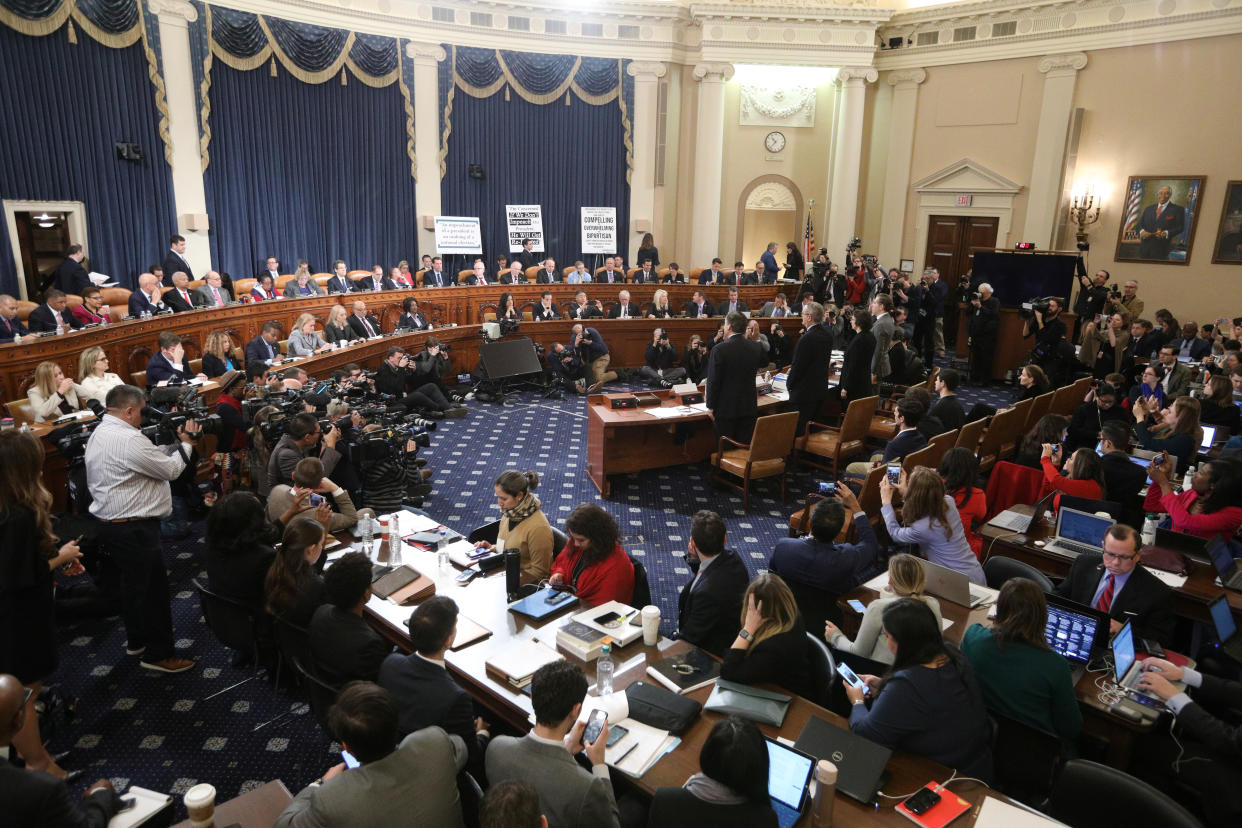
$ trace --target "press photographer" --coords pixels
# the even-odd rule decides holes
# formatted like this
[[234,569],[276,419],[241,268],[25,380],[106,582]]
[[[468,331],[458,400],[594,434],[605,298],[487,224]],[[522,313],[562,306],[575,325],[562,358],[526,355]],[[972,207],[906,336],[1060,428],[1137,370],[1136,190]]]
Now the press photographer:
[[455,403],[460,403],[464,397],[450,390],[443,381],[444,374],[451,371],[450,358],[450,346],[441,342],[437,337],[430,337],[424,342],[424,347],[414,358],[413,363],[415,375],[415,383],[430,383],[436,386],[445,398]]
[[653,339],[645,348],[645,364],[639,371],[639,376],[654,387],[671,388],[675,381],[684,380],[687,369],[680,367],[674,367],[677,357],[675,349],[670,343],[667,331],[657,327],[653,332]]
[[465,407],[454,406],[435,383],[420,377],[405,350],[399,346],[389,347],[386,358],[377,371],[374,382],[376,391],[400,399],[400,403],[409,411],[417,411],[429,419],[456,418],[466,416]]
[[1033,299],[1023,304],[1018,313],[1024,319],[1023,338],[1035,337],[1035,342],[1027,362],[1038,365],[1051,375],[1050,367],[1056,366],[1059,360],[1059,343],[1065,338],[1067,330],[1065,322],[1060,318],[1061,308],[1061,300],[1057,297],[1050,297],[1043,299]]
[[432,493],[432,486],[426,482],[417,465],[418,442],[415,435],[424,433],[419,426],[407,424],[384,426],[370,422],[362,428],[358,441],[350,446],[351,459],[362,472],[362,487],[361,502],[377,514],[386,514],[400,509],[403,503],[421,507],[424,498]]
[[337,448],[341,432],[332,426],[324,433],[319,422],[312,413],[302,412],[287,420],[273,417],[263,426],[263,436],[270,445],[275,430],[283,426],[283,433],[271,451],[267,469],[267,492],[279,484],[292,479],[294,469],[299,461],[308,456],[318,456],[323,463],[325,476],[332,477],[334,470],[343,457]]

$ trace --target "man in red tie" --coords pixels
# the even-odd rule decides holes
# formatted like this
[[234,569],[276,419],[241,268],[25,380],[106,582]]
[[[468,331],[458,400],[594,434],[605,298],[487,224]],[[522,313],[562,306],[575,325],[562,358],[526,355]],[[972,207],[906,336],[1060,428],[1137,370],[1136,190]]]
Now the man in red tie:
[[368,315],[365,302],[356,300],[353,304],[353,313],[348,320],[349,327],[361,338],[365,339],[377,336],[382,334],[378,321],[373,317]]
[[18,308],[16,300],[10,295],[0,295],[0,342],[8,342],[14,339],[15,334],[24,336],[29,332],[18,317]]
[[473,271],[471,275],[466,278],[467,284],[472,285],[487,286],[488,282],[485,275],[485,265],[481,259],[476,259],[473,265]]
[[188,276],[183,272],[178,271],[172,275],[173,290],[167,292],[163,297],[166,304],[170,306],[175,312],[184,312],[194,310],[201,304],[201,300],[191,293]]
[[1110,615],[1110,631],[1115,634],[1127,620],[1132,621],[1139,637],[1160,642],[1167,646],[1171,643],[1174,620],[1171,589],[1144,567],[1139,566],[1142,542],[1138,531],[1124,524],[1115,524],[1107,530],[1104,537],[1102,554],[1085,553],[1076,558],[1068,575],[1056,589],[1056,594]]
[[194,290],[194,297],[200,306],[211,307],[222,307],[226,305],[232,300],[232,296],[222,284],[222,278],[218,272],[208,271],[205,277],[205,284],[198,287]]

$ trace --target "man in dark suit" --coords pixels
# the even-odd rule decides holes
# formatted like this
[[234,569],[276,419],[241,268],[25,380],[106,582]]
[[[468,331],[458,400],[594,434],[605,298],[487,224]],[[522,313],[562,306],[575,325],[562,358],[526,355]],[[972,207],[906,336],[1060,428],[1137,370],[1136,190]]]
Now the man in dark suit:
[[131,317],[137,318],[143,313],[154,314],[170,310],[162,299],[159,279],[152,273],[142,273],[138,279],[138,289],[130,295],[128,302],[128,312]]
[[0,295],[0,342],[9,342],[14,340],[15,335],[25,336],[30,332],[18,317],[18,308],[16,300],[10,295]]
[[695,574],[681,589],[679,597],[677,638],[687,641],[715,655],[723,657],[734,639],[741,614],[743,597],[750,580],[750,575],[743,560],[733,551],[725,548],[726,528],[720,516],[713,511],[700,510],[693,517],[686,560]]
[[81,245],[73,244],[68,248],[65,259],[54,270],[52,274],[52,283],[55,288],[66,294],[81,294],[82,289],[91,284],[87,272],[81,263],[86,257]]
[[380,667],[378,684],[392,694],[400,712],[398,738],[426,727],[438,726],[450,734],[460,736],[468,749],[467,769],[476,775],[483,770],[483,751],[486,745],[486,730],[482,719],[476,717],[471,696],[455,682],[445,667],[445,655],[457,635],[458,607],[452,598],[435,595],[418,606],[407,622],[414,652],[408,655],[394,653],[387,656]]
[[696,290],[693,294],[691,302],[686,305],[685,310],[685,317],[692,318],[710,317],[715,315],[715,310],[711,302],[707,300],[701,290]]
[[741,313],[731,313],[725,319],[730,338],[712,348],[709,354],[706,395],[706,404],[712,416],[718,437],[726,437],[744,444],[750,442],[757,414],[757,398],[755,390],[755,377],[766,361],[760,343],[745,338],[747,319]]
[[430,269],[424,271],[423,282],[423,287],[447,287],[457,285],[456,276],[445,272],[443,268],[443,262],[441,257],[437,256],[432,259]]
[[831,334],[823,324],[825,310],[821,304],[811,301],[803,303],[801,314],[802,324],[806,331],[795,344],[786,384],[790,405],[799,411],[797,435],[802,436],[808,423],[817,415],[828,392],[827,387],[831,346]]
[[1176,358],[1185,358],[1197,363],[1212,352],[1211,331],[1206,327],[1201,331],[1206,335],[1200,336],[1201,328],[1194,322],[1188,322],[1183,324],[1180,337],[1170,341],[1168,345],[1172,347]]
[[146,368],[146,382],[148,390],[165,381],[190,382],[194,377],[185,361],[185,353],[180,336],[169,331],[159,333],[158,341],[159,351],[150,358]]
[[[810,536],[803,538],[785,538],[777,541],[768,568],[786,580],[806,584],[834,595],[842,595],[863,583],[878,571],[877,556],[879,552],[878,538],[869,520],[849,487],[842,485],[837,487],[835,498],[822,499],[812,510],[810,521]],[[836,539],[844,525],[847,509],[853,517],[859,540],[858,544],[838,543]]]
[[1185,230],[1186,208],[1171,202],[1172,189],[1166,186],[1160,188],[1157,194],[1157,203],[1146,207],[1141,214],[1137,227],[1140,243],[1138,257],[1144,259],[1168,260],[1172,241]]
[[569,318],[577,320],[595,318],[600,318],[599,310],[589,303],[586,292],[580,290],[575,294],[574,301],[567,306],[565,315]]
[[737,287],[730,287],[728,294],[728,301],[715,309],[717,314],[726,316],[730,313],[735,312],[745,314],[749,312],[749,308],[747,304],[739,299],[739,293]]
[[194,291],[197,304],[203,307],[223,307],[229,304],[233,298],[228,289],[223,286],[222,278],[217,271],[208,271],[205,275],[205,284],[198,287]]
[[552,257],[548,257],[542,263],[543,267],[538,272],[536,278],[537,284],[553,284],[561,282],[562,278],[556,268],[555,261]]
[[485,274],[485,266],[482,260],[478,259],[473,264],[472,273],[465,277],[465,285],[470,286],[485,286],[490,283]]
[[1171,645],[1174,621],[1171,589],[1140,565],[1142,542],[1138,531],[1124,524],[1115,524],[1108,529],[1103,540],[1103,554],[1083,554],[1076,558],[1068,575],[1055,590],[1056,594],[1110,615],[1110,631],[1115,634],[1128,619],[1133,622],[1137,637],[1155,640],[1166,646]]
[[616,269],[615,258],[610,256],[605,259],[604,270],[595,276],[595,281],[609,284],[622,283],[626,281],[624,273]]
[[631,302],[630,293],[626,290],[621,290],[618,295],[618,302],[613,304],[610,308],[608,314],[608,318],[613,319],[625,318],[629,319],[641,317],[641,311],[637,303]]
[[192,268],[185,257],[186,241],[184,237],[178,234],[173,234],[170,238],[170,248],[163,261],[162,265],[164,286],[173,286],[172,275],[177,272],[185,272],[189,281],[194,279]]
[[526,282],[520,261],[515,259],[510,264],[508,269],[499,272],[497,278],[497,283],[507,285],[522,284]]
[[[1192,372],[1189,366],[1179,361],[1179,354],[1181,349],[1178,345],[1178,339],[1160,347],[1158,361],[1164,368],[1164,376],[1160,381],[1163,387],[1165,399],[1169,400],[1188,394],[1192,376]],[[1195,339],[1194,342],[1203,342],[1208,346],[1203,355],[1210,353],[1211,348],[1210,339]],[[1197,363],[1202,357],[1193,358]]]
[[523,271],[528,268],[534,267],[538,263],[533,248],[533,239],[527,238],[522,240],[522,249],[515,254],[515,261],[519,262]]
[[375,265],[372,269],[370,275],[361,282],[358,289],[366,291],[375,291],[396,290],[397,287],[395,283],[384,275],[383,267],[379,265]]
[[164,302],[176,312],[186,312],[196,309],[202,301],[199,295],[191,292],[186,274],[182,272],[173,273],[173,280],[174,288],[164,294]]
[[279,357],[280,351],[278,344],[280,333],[279,322],[269,321],[264,323],[259,335],[249,342],[245,348],[245,358],[247,363],[268,364]]
[[553,302],[551,292],[545,290],[541,295],[540,302],[532,307],[533,317],[535,321],[547,321],[556,320],[562,318],[560,308]]
[[324,574],[324,590],[329,602],[316,610],[309,625],[311,658],[317,669],[321,670],[326,681],[338,685],[355,680],[376,681],[384,659],[392,652],[392,646],[373,630],[363,617],[363,609],[371,595],[372,572],[371,563],[364,552],[350,552],[335,562]]
[[762,281],[767,284],[772,284],[776,282],[779,274],[779,268],[775,256],[777,248],[776,242],[770,242],[761,257],[761,261],[763,266]]
[[347,275],[347,267],[345,261],[337,259],[333,264],[333,276],[328,282],[328,293],[343,293],[356,292],[359,288]]
[[965,423],[966,413],[955,392],[960,383],[960,375],[955,369],[945,368],[940,371],[935,382],[935,390],[940,397],[928,413],[928,417],[936,417],[943,426],[945,431],[953,431],[961,428]]
[[378,321],[375,317],[367,314],[366,304],[361,301],[354,301],[352,308],[353,312],[348,318],[349,327],[360,339],[366,339],[376,336],[382,335],[382,330]]
[[[110,781],[106,779],[97,780],[77,803],[71,799],[65,781],[46,773],[16,766],[7,762],[0,762],[0,805],[3,809],[6,824],[17,826],[44,826],[48,828],[104,828],[119,808],[119,800]],[[0,751],[7,753],[14,737],[26,723],[27,708],[34,708],[26,700],[27,691],[14,675],[0,674]],[[33,719],[30,724],[37,727]]]
[[659,279],[658,275],[652,266],[650,260],[645,260],[641,268],[634,273],[632,280],[633,283],[657,283]]
[[269,256],[265,261],[264,268],[259,271],[256,275],[256,279],[260,279],[264,275],[270,276],[274,285],[281,274],[279,273],[280,265],[278,258],[274,256]]
[[1138,358],[1150,359],[1153,354],[1157,354],[1159,350],[1165,343],[1165,338],[1162,332],[1154,327],[1150,320],[1138,319],[1131,324],[1131,342],[1126,346],[1122,366],[1122,373],[1127,373],[1133,366]]
[[1123,505],[1123,522],[1137,528],[1142,526],[1142,513],[1139,505],[1139,493],[1147,482],[1146,471],[1132,461],[1127,453],[1130,437],[1129,424],[1109,419],[1100,426],[1101,464],[1103,469],[1104,487],[1109,500]]
[[59,327],[65,330],[81,328],[84,323],[66,310],[67,306],[67,299],[64,293],[54,288],[45,293],[45,303],[39,306],[30,312],[27,322],[30,331],[36,333],[40,332],[55,331]]
[[723,261],[718,257],[714,257],[711,262],[709,269],[700,271],[698,279],[698,284],[702,285],[719,283],[723,278],[722,271]]

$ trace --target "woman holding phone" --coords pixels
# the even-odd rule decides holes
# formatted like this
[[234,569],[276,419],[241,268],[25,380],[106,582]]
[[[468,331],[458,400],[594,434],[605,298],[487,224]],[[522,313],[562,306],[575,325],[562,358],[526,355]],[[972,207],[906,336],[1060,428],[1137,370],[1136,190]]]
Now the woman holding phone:
[[856,636],[852,641],[832,622],[825,622],[824,636],[828,644],[838,650],[864,656],[873,660],[892,665],[894,656],[882,631],[882,614],[887,607],[904,598],[912,598],[925,602],[933,612],[939,625],[941,619],[940,606],[936,598],[924,593],[925,581],[925,570],[914,556],[900,552],[889,559],[888,574],[888,585],[880,590],[880,596],[867,605]]
[[565,523],[569,541],[552,562],[549,584],[570,586],[585,604],[595,606],[614,600],[627,604],[632,600],[634,585],[634,566],[619,541],[619,528],[610,514],[596,504],[581,504],[571,512]]
[[[945,490],[944,482],[936,471],[927,467],[916,467],[908,478],[903,470],[898,485],[894,486],[886,474],[880,481],[881,511],[893,542],[917,544],[923,556],[929,561],[964,574],[975,584],[987,584],[981,565],[967,542],[961,520],[954,500]],[[903,494],[902,522],[898,522],[892,503],[894,491]]]

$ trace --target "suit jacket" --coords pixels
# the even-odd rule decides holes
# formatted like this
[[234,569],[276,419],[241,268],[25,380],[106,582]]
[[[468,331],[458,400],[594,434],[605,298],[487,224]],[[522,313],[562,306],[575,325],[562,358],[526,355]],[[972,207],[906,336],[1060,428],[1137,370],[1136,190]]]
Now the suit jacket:
[[685,314],[687,318],[710,317],[716,315],[714,307],[709,300],[704,299],[701,314],[699,307],[692,301],[687,303],[685,307]]
[[355,292],[360,289],[357,284],[347,277],[333,275],[327,284],[328,293],[344,293]]
[[[476,286],[480,284],[476,275],[473,272],[466,276],[464,284],[467,286]],[[489,278],[484,273],[484,278],[487,282],[488,285],[502,283],[496,278],[487,279]]]
[[541,284],[546,284],[561,283],[563,280],[559,271],[554,271],[550,274],[545,268],[538,271],[536,279],[536,283]]
[[145,294],[139,290],[135,290],[130,296],[128,302],[128,311],[130,316],[137,317],[145,312],[154,314],[167,309],[167,305],[163,303],[162,298],[159,305],[152,304]]
[[601,271],[595,278],[595,282],[607,284],[612,284],[623,283],[627,281],[624,272],[615,269],[612,273],[612,278],[610,282],[608,271]]
[[437,275],[431,270],[426,270],[423,276],[423,283],[424,287],[443,287],[456,286],[457,282],[457,275],[442,270],[439,274],[439,281],[437,281]]
[[928,412],[928,416],[938,418],[945,431],[951,431],[959,429],[964,425],[966,415],[960,401],[955,394],[939,399]]
[[260,335],[248,342],[245,348],[245,363],[254,363],[266,364],[272,359],[279,357],[280,351],[278,343],[267,343]]
[[779,267],[774,255],[771,251],[766,250],[761,256],[761,260],[764,266],[763,275],[763,281],[766,283],[775,283],[779,273]]
[[[1190,346],[1189,355],[1192,360],[1199,361],[1210,354],[1212,349],[1212,345],[1211,341],[1197,336],[1190,340]],[[1180,353],[1181,349],[1186,345],[1186,339],[1179,338],[1168,342],[1169,346],[1174,348],[1176,352]]]
[[315,665],[323,674],[324,679],[330,683],[339,684],[357,679],[376,682],[382,662],[391,653],[392,647],[362,618],[328,603],[316,609],[309,627],[311,655]]
[[512,257],[521,263],[523,271],[535,266],[540,263],[536,258],[533,250],[529,251],[523,248]]
[[8,342],[13,340],[15,334],[25,336],[30,332],[16,315],[10,320],[6,320],[0,317],[0,342]]
[[3,761],[0,765],[0,790],[5,792],[2,798],[6,823],[18,826],[39,826],[43,828],[104,828],[117,810],[115,794],[107,790],[97,790],[85,799],[71,797],[65,783],[46,773],[16,767]]
[[550,828],[575,828],[579,826],[595,828],[619,828],[619,815],[610,781],[596,776],[579,765],[564,747],[537,742],[529,732],[523,737],[500,736],[493,740],[486,753],[486,769],[489,783],[493,785],[508,781],[524,782],[533,786],[539,794],[540,806]]
[[76,294],[80,295],[83,289],[91,284],[87,272],[81,263],[67,256],[53,271],[53,284],[55,288],[67,294]]
[[718,417],[729,418],[753,417],[757,415],[757,399],[755,391],[755,375],[766,362],[760,343],[746,339],[743,334],[732,334],[730,338],[714,347],[709,353],[706,398],[707,407]]
[[[637,303],[630,301],[626,306],[627,318],[638,318],[642,316],[641,309]],[[620,319],[622,306],[620,302],[616,302],[610,306],[608,313],[608,318],[613,319]]]
[[743,560],[734,551],[725,549],[704,570],[701,564],[695,568],[698,574],[683,586],[679,596],[678,637],[718,656],[723,656],[736,636],[744,594],[750,580],[750,575]]
[[645,271],[640,268],[633,273],[632,283],[658,283],[660,280],[658,273],[654,268],[648,272]]
[[[192,296],[196,298],[196,304],[203,307],[213,307],[217,306],[215,297],[210,286],[205,284],[199,286],[193,290]],[[228,289],[222,285],[218,290],[221,300],[226,304],[232,301],[232,297]]]
[[877,572],[878,538],[869,520],[855,521],[859,539],[857,544],[829,542],[825,543],[810,536],[802,538],[784,538],[777,541],[769,565],[770,570],[783,578],[803,583],[836,595],[844,594],[865,581]]
[[871,371],[877,378],[881,379],[891,374],[891,366],[889,356],[889,351],[895,329],[895,324],[891,314],[886,313],[874,321],[871,331],[876,342],[872,363]]
[[377,288],[372,278],[368,277],[360,280],[357,284],[359,290],[363,291],[390,290],[396,290],[398,285],[386,276],[381,280],[379,288]]
[[534,319],[537,321],[548,321],[562,318],[561,309],[553,302],[549,308],[545,309],[542,303],[535,304],[532,309]]
[[166,254],[162,264],[163,276],[163,284],[170,287],[173,285],[172,278],[173,274],[177,272],[181,272],[185,273],[190,281],[194,281],[195,277],[188,262],[170,249]]
[[[366,328],[356,314],[350,314],[347,319],[349,327],[357,337],[366,339],[373,334],[367,332]],[[374,330],[374,335],[378,335],[382,334],[382,330],[378,321],[373,315],[368,314],[367,321]]]
[[845,350],[840,379],[840,388],[849,401],[871,395],[873,391],[871,380],[871,372],[876,344],[875,336],[868,330],[854,336]]
[[831,346],[831,333],[822,325],[813,325],[795,344],[786,385],[791,406],[799,409],[822,401],[827,394],[827,385]]
[[174,312],[183,312],[194,310],[198,305],[199,300],[194,292],[187,290],[187,294],[189,301],[183,298],[177,290],[173,289],[166,292],[163,297],[165,304],[172,308]]
[[698,279],[698,284],[711,284],[721,277],[722,273],[721,271],[712,271],[710,268],[701,270]]
[[1242,728],[1217,718],[1203,708],[1204,704],[1220,709],[1235,708],[1242,697],[1242,683],[1203,673],[1201,686],[1191,691],[1193,703],[1183,707],[1177,719],[1178,724],[1197,741],[1219,755],[1236,758],[1242,755]]
[[469,694],[456,683],[444,667],[413,653],[407,655],[395,653],[386,657],[380,668],[378,683],[392,694],[400,712],[398,735],[402,736],[432,726],[443,728],[448,734],[459,736],[465,742],[470,770],[483,770],[483,752],[475,731],[473,702]]
[[797,316],[788,305],[780,309],[781,313],[778,317],[776,314],[777,309],[775,301],[768,301],[762,307],[757,315],[763,317],[784,318]]
[[328,343],[347,342],[354,337],[351,327],[347,324],[341,327],[331,323],[325,323],[324,330],[324,338]]
[[[726,316],[730,311],[730,302],[726,301],[720,303],[715,309],[718,316]],[[750,309],[746,302],[739,299],[736,303],[734,310],[743,314],[748,313]]]
[[183,361],[183,370],[177,371],[162,353],[157,351],[149,360],[146,370],[146,381],[148,389],[155,387],[159,382],[167,380],[183,380],[187,382],[193,378],[187,364]]
[[[886,445],[882,457],[885,462],[904,458],[909,454],[925,447],[928,443],[928,437],[920,428],[902,430],[891,440]],[[919,422],[921,426],[927,418]]]
[[567,313],[567,317],[573,319],[589,319],[602,318],[603,315],[600,310],[591,304],[580,306],[576,303],[572,303],[568,306]]
[[[1155,639],[1166,646],[1171,645],[1174,621],[1172,606],[1172,590],[1144,567],[1136,566],[1122,589],[1114,595],[1109,611],[1110,617],[1123,623],[1133,614],[1133,623],[1138,637]],[[1095,592],[1106,572],[1103,567],[1101,553],[1081,554],[1074,562],[1069,573],[1056,589],[1055,594],[1091,607]]]
[[290,279],[286,284],[281,294],[287,298],[294,298],[309,295],[318,296],[326,294],[324,290],[313,278],[307,281],[307,287],[310,291],[310,294],[304,294],[300,292],[296,279]]
[[1185,230],[1185,207],[1169,201],[1165,206],[1162,213],[1157,218],[1157,204],[1147,205],[1141,215],[1137,230],[1150,232],[1165,231],[1168,236],[1161,238],[1149,237],[1140,241],[1141,247],[1149,245],[1157,252],[1162,251],[1166,257],[1172,241]]
[[398,322],[396,327],[416,330],[423,330],[427,328],[429,324],[424,314],[420,312],[416,314],[403,313]]
[[[41,304],[30,312],[26,324],[31,332],[37,332],[55,331],[57,326],[56,320],[50,308],[45,304]],[[73,315],[66,306],[65,310],[59,313],[65,327],[75,329],[83,327],[84,323]]]
[[386,757],[345,772],[322,784],[304,788],[277,818],[274,828],[327,828],[350,825],[416,825],[458,827],[464,825],[455,775],[465,766],[466,750],[459,740],[437,727],[430,727],[409,735]]
[[[1167,376],[1168,380],[1168,386],[1165,392],[1165,399],[1171,399],[1188,394],[1191,381],[1191,368],[1179,361]],[[1211,345],[1205,340],[1197,340],[1208,345],[1205,351],[1210,352]]]

